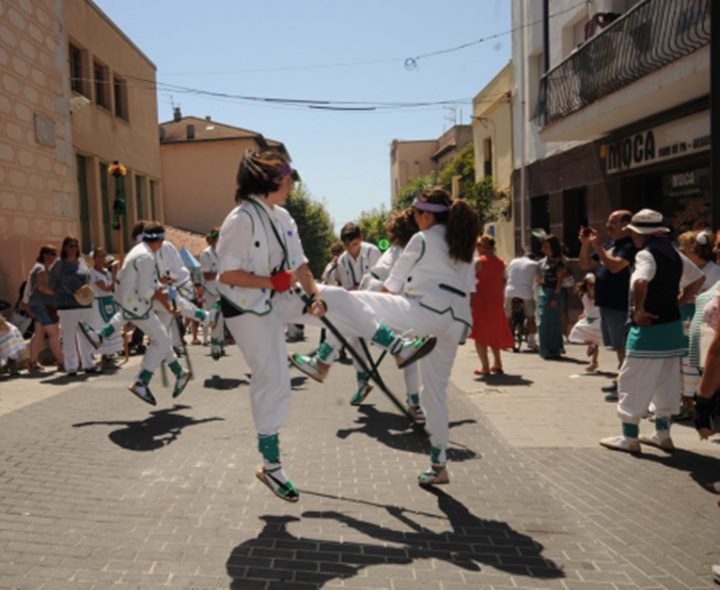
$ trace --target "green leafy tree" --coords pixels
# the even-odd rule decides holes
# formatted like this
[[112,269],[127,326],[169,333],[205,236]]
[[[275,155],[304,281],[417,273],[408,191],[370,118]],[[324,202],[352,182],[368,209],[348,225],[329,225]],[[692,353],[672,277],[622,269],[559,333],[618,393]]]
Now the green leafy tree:
[[433,171],[428,174],[412,178],[403,189],[399,192],[398,196],[393,203],[393,210],[402,210],[410,206],[415,198],[427,188],[438,185],[438,172]]
[[389,219],[391,213],[382,206],[380,209],[374,209],[368,212],[362,212],[358,222],[358,225],[362,232],[364,241],[377,245],[382,240],[387,238],[387,234],[385,226]]
[[323,202],[315,200],[304,183],[298,182],[287,200],[286,207],[296,222],[305,254],[309,261],[309,265],[315,277],[320,277],[323,269],[330,257],[330,246],[336,240],[331,219]]

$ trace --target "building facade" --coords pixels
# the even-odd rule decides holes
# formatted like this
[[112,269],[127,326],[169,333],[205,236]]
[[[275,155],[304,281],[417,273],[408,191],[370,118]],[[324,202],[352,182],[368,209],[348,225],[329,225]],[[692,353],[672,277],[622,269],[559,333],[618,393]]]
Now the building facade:
[[509,62],[473,99],[473,114],[472,125],[474,144],[476,182],[480,182],[483,178],[491,178],[498,193],[498,198],[493,204],[492,213],[496,220],[485,225],[484,232],[494,237],[496,241],[497,254],[507,262],[515,256],[514,214],[511,200],[512,190],[513,152],[512,117],[512,66]]
[[246,150],[252,148],[272,148],[287,154],[285,146],[280,142],[267,139],[260,133],[215,122],[209,118],[183,117],[180,109],[176,107],[173,120],[160,124],[161,149],[166,221],[170,225],[195,232],[205,234],[213,227],[221,224],[228,213],[235,205],[236,179],[239,161]]
[[69,81],[66,75],[66,44],[63,32],[63,3],[55,0],[5,0],[0,6],[0,298],[15,303],[19,287],[32,266],[41,246],[47,242],[59,243],[65,235],[78,233],[79,225],[75,196],[74,167],[69,111]]
[[473,131],[471,125],[454,125],[437,139],[429,140],[403,140],[393,139],[391,146],[391,201],[395,201],[404,187],[414,178],[428,174],[434,171],[439,172],[468,145],[473,143]]
[[[139,219],[152,218],[164,221],[162,190],[162,170],[158,129],[158,114],[155,88],[156,67],[128,37],[90,0],[74,0],[65,3],[66,49],[67,76],[70,84],[72,131],[77,187],[77,202],[81,247],[86,254],[96,245],[101,245],[113,252],[128,251],[131,226]],[[119,191],[125,196],[125,214],[119,219],[121,230],[112,229],[116,218],[112,209]],[[127,176],[118,178],[108,175],[108,165],[118,160],[127,170]]]
[[515,197],[517,206],[522,203],[527,216],[518,225],[517,242],[528,241],[529,227],[552,232],[565,242],[573,256],[578,250],[577,234],[580,225],[599,226],[613,209],[651,207],[661,211],[676,229],[699,223],[709,204],[709,82],[710,2],[703,0],[599,0],[577,6],[570,0],[549,1],[549,15],[543,14],[542,3],[513,1],[513,54],[517,59],[518,82],[514,101],[521,113],[515,113],[515,137],[529,139],[524,150],[516,150]]

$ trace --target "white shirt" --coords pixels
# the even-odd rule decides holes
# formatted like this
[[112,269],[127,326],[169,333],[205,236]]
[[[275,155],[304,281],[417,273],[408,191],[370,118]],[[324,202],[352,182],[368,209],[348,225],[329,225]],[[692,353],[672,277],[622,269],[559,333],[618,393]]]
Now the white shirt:
[[347,250],[340,256],[338,268],[338,274],[342,286],[346,289],[354,289],[358,287],[363,277],[377,262],[381,256],[379,249],[375,246],[366,242],[362,242],[360,246],[360,250],[357,258],[353,258]]
[[[288,211],[278,205],[272,208],[267,207],[263,201],[255,197],[251,197],[229,213],[222,225],[216,249],[218,256],[218,274],[222,275],[225,271],[239,270],[266,277],[282,269],[293,271],[307,262],[297,230],[297,226]],[[228,285],[218,281],[218,291],[227,300],[240,310],[262,315],[268,313],[272,308],[270,289],[247,288]]]
[[170,286],[178,287],[190,281],[190,271],[184,264],[177,249],[171,242],[164,240],[161,247],[155,255],[157,262],[158,270],[160,277],[170,277],[171,281]]
[[472,263],[459,262],[450,258],[445,237],[446,226],[438,224],[413,236],[399,257],[384,285],[391,293],[402,293],[408,297],[420,300],[423,307],[437,313],[450,313],[455,320],[471,326],[470,295],[475,289],[475,271]]
[[144,242],[140,242],[133,247],[125,258],[123,265],[117,276],[115,295],[116,301],[122,310],[126,319],[138,318],[143,319],[147,317],[152,308],[152,298],[154,294],[160,287],[155,256],[148,244]]
[[[654,257],[646,248],[639,251],[636,255],[634,267],[630,281],[632,289],[636,280],[643,279],[649,282],[655,277],[657,267]],[[679,288],[683,289],[703,276],[703,272],[685,256],[679,253],[683,265],[681,278]]]
[[337,271],[338,267],[338,260],[334,258],[328,262],[324,269],[322,273],[321,278],[322,283],[327,285],[338,286],[340,282]]
[[112,286],[112,273],[106,270],[100,271],[93,267],[90,271],[90,282],[95,298],[110,296],[112,295],[112,291],[106,291],[100,288],[97,282],[100,281],[104,283],[108,286]]
[[720,267],[715,262],[711,261],[706,264],[702,271],[705,276],[705,281],[702,286],[699,292],[701,293],[707,291],[717,283],[720,279]]
[[[219,262],[217,253],[212,246],[209,246],[204,249],[200,259],[202,273],[212,273],[217,275]],[[203,284],[206,291],[212,295],[217,295],[217,288],[216,279],[208,280],[203,277]]]
[[539,263],[527,257],[522,257],[511,260],[506,269],[506,278],[505,299],[518,298],[525,300],[530,300],[534,298],[534,291],[535,279],[538,273],[538,267]]

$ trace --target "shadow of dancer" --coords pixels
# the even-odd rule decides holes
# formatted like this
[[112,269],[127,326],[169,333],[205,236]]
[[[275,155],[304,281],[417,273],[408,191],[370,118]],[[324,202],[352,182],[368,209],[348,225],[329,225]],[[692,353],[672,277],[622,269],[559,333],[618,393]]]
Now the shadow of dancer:
[[133,421],[92,421],[73,424],[74,428],[98,425],[122,425],[122,428],[110,432],[108,436],[113,443],[125,449],[135,451],[153,451],[169,445],[178,438],[182,430],[188,427],[209,422],[224,420],[224,418],[216,417],[197,419],[177,413],[181,410],[190,409],[190,406],[176,404],[171,408],[152,411],[150,417],[143,420]]
[[647,460],[655,462],[671,468],[683,471],[687,471],[692,479],[704,489],[712,489],[708,486],[716,481],[720,472],[720,459],[712,456],[705,455],[684,449],[676,448],[672,453],[663,455],[644,453],[638,455],[637,459]]
[[[452,531],[436,532],[413,521],[407,514],[420,514],[395,506],[386,506],[387,511],[412,530],[398,530],[357,519],[339,512],[305,512],[302,517],[333,519],[385,544],[335,541],[294,535],[288,531],[288,525],[300,521],[296,516],[260,516],[266,524],[258,536],[235,547],[226,563],[227,572],[232,577],[231,590],[240,590],[255,584],[302,584],[306,587],[319,589],[331,580],[353,578],[364,568],[376,565],[405,565],[420,559],[438,559],[467,571],[478,572],[482,563],[512,574],[544,579],[564,577],[564,573],[552,561],[542,557],[543,546],[528,536],[515,531],[506,523],[480,519],[468,511],[466,507],[447,494],[432,490],[438,497],[438,504],[449,520]],[[422,514],[424,516],[446,521],[441,515]]]
[[[364,405],[359,407],[359,413],[364,414],[356,419],[354,423],[362,425],[355,428],[341,429],[336,432],[336,436],[341,439],[345,439],[352,434],[363,434],[378,441],[390,448],[428,455],[430,450],[429,440],[423,437],[418,436],[417,432],[411,428],[406,417],[393,412],[384,412],[371,405]],[[450,440],[451,445],[446,452],[450,461],[459,462],[477,458],[478,456],[474,451]],[[473,418],[449,422],[450,428],[477,423]]]

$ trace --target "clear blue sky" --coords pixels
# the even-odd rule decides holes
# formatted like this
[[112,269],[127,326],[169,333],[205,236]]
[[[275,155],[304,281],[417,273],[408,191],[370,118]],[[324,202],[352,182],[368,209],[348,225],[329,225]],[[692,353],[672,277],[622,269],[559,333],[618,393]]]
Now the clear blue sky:
[[[506,35],[454,52],[418,59],[418,69],[408,72],[403,63],[406,58],[454,47],[511,29],[509,0],[276,0],[272,2],[257,0],[94,0],[156,65],[158,82],[235,95],[343,101],[393,102],[425,102],[468,99],[457,105],[457,123],[470,122],[471,99],[511,58],[511,35]],[[211,116],[215,121],[258,131],[285,144],[312,195],[325,202],[337,229],[345,222],[390,201],[390,144],[393,139],[436,139],[451,123],[452,113],[441,106],[366,112],[338,112],[243,102],[161,89],[157,97],[160,121],[172,119],[171,98],[181,106],[184,115]],[[384,62],[371,64],[313,67],[352,62]]]

